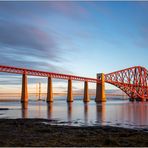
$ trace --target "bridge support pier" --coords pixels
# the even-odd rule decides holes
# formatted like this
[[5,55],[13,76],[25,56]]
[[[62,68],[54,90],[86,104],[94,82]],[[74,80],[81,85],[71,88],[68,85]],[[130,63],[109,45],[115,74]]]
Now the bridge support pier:
[[67,98],[67,102],[73,102],[72,88],[72,80],[70,78],[68,81],[68,87]]
[[85,102],[89,102],[90,100],[88,92],[88,81],[85,81],[84,84],[84,96],[83,101]]
[[95,101],[98,102],[106,102],[105,88],[105,77],[103,73],[99,73],[101,74],[97,74],[97,79],[101,80],[101,83],[97,83],[96,86],[96,96]]
[[28,84],[27,80],[27,76],[28,75],[24,74],[22,76],[22,87],[21,98],[21,102],[28,102],[28,90],[27,86]]
[[138,102],[144,101],[144,99],[140,98],[139,98],[134,99]]
[[47,100],[45,101],[49,102],[53,102],[53,98],[52,87],[52,78],[50,77],[48,77],[47,91]]

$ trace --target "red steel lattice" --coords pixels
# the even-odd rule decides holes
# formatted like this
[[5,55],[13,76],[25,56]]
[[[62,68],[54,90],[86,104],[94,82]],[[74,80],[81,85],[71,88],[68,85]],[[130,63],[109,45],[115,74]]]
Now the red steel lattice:
[[118,71],[110,73],[105,75],[105,82],[112,84],[116,86],[126,93],[130,98],[136,99],[138,98],[143,100],[148,99],[148,72],[146,68],[140,66],[136,66],[134,67],[133,67]]

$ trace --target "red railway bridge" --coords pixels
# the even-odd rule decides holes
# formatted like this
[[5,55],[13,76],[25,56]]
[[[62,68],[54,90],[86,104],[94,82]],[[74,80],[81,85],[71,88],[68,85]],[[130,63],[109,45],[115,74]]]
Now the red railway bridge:
[[68,84],[67,99],[68,103],[73,101],[72,88],[72,80],[81,81],[85,82],[84,83],[84,97],[83,101],[85,102],[89,102],[88,86],[88,82],[95,83],[96,83],[96,97],[95,101],[98,102],[102,102],[106,101],[105,90],[105,82],[114,85],[120,89],[128,95],[132,100],[136,100],[143,101],[148,100],[148,71],[145,67],[137,66],[117,71],[107,74],[105,74],[101,73],[97,74],[97,78],[89,78],[72,75],[71,75],[56,73],[42,71],[15,67],[9,66],[0,65],[0,72],[13,73],[22,75],[22,87],[21,102],[27,102],[28,100],[27,75],[38,76],[44,77],[48,77],[47,90],[47,102],[52,102],[53,100],[52,85],[52,79],[56,78],[57,79],[64,79],[68,80]]

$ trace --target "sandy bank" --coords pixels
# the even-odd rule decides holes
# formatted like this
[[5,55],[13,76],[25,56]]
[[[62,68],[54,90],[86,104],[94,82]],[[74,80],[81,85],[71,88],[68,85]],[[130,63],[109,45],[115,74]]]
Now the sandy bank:
[[49,147],[58,146],[92,146],[138,146],[136,147],[143,146],[148,146],[148,133],[141,130],[136,130],[120,128],[112,127],[77,127],[61,126],[45,124],[42,122],[49,122],[49,120],[35,119],[0,119],[0,146],[51,146]]

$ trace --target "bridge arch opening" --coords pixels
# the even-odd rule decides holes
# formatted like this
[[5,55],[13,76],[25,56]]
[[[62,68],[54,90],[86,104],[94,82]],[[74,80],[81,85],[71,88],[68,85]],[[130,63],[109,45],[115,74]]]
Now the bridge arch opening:
[[4,73],[6,72],[2,73],[0,73],[0,99],[3,100],[7,101],[18,100],[18,97],[20,100],[21,94],[21,85],[22,79],[21,75],[15,74]]
[[54,78],[52,78],[52,82],[53,96],[53,101],[56,100],[66,100],[67,90],[67,80],[58,79]]
[[38,76],[33,76],[27,75],[28,83],[28,96],[29,100],[37,100],[35,101],[41,100],[45,100],[46,96],[47,85],[46,87],[46,85],[47,79],[48,78],[39,76],[37,77]]
[[108,99],[128,99],[129,98],[127,94],[122,90],[116,86],[113,85],[108,83],[105,83],[106,93],[107,100]]

